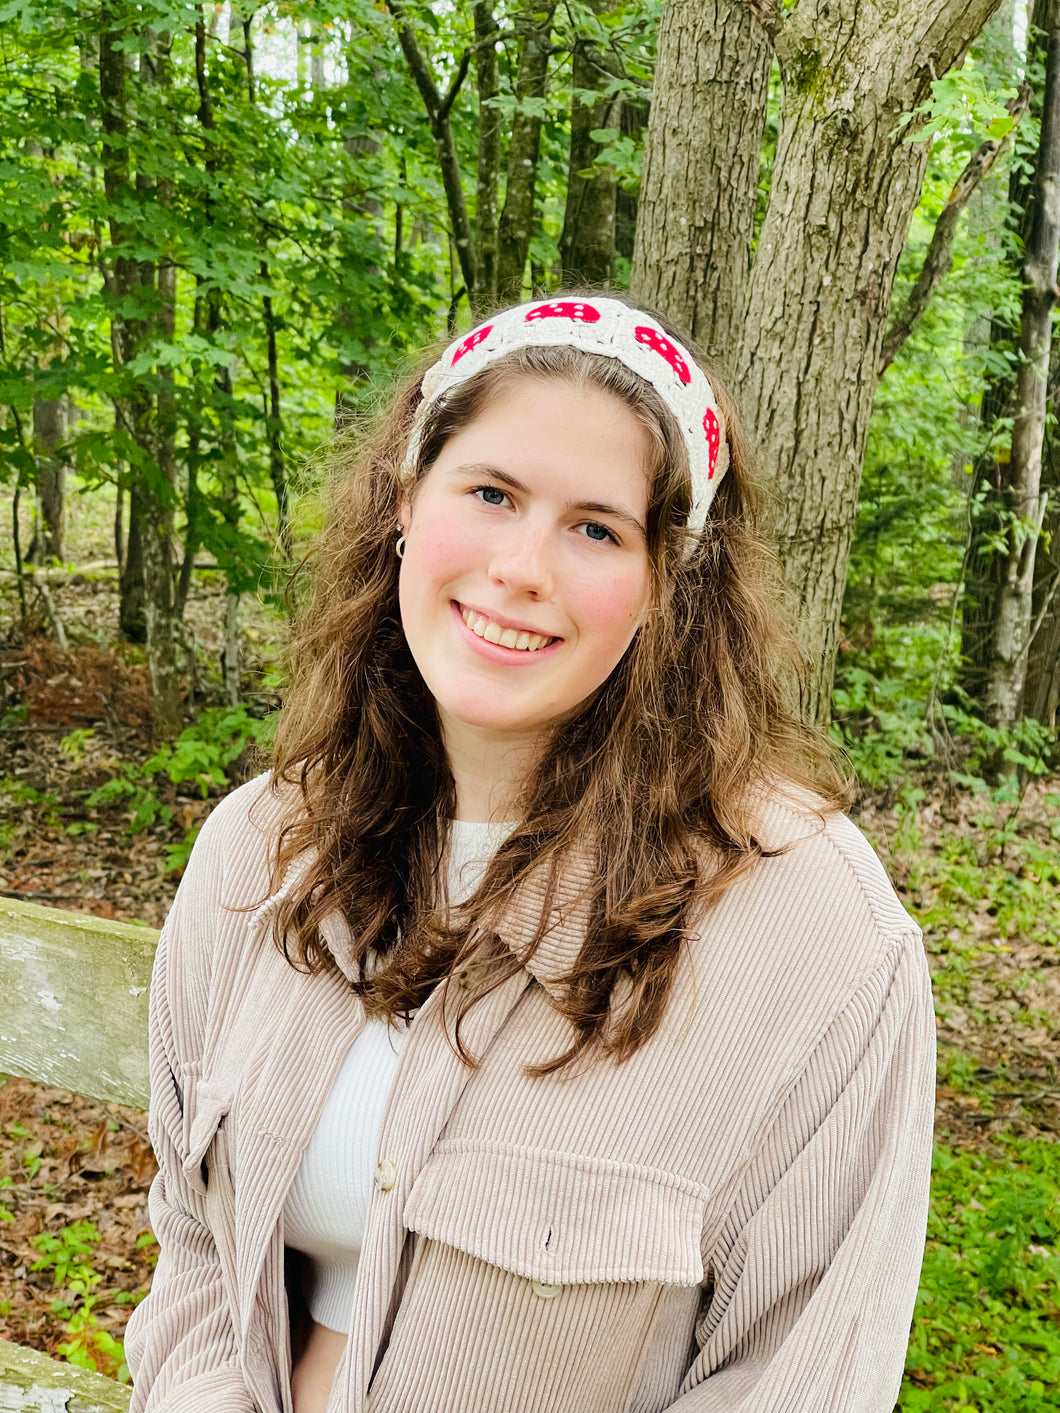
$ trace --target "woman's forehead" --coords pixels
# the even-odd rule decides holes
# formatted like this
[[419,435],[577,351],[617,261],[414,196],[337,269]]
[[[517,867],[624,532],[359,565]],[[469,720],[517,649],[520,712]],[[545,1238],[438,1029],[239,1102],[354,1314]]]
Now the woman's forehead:
[[489,402],[443,444],[435,463],[443,472],[463,468],[493,469],[524,483],[529,480],[542,485],[557,480],[577,499],[599,499],[605,489],[646,506],[653,442],[640,417],[622,400],[599,389],[537,379],[523,379]]

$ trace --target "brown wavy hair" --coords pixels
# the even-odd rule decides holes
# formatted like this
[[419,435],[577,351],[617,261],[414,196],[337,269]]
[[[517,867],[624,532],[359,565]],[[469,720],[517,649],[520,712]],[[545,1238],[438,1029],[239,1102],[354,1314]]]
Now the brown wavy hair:
[[411,488],[402,468],[426,362],[401,387],[372,432],[341,450],[324,529],[312,554],[312,592],[291,644],[291,682],[274,745],[273,784],[295,786],[280,829],[273,875],[274,886],[295,858],[306,853],[308,866],[276,911],[275,939],[293,966],[313,971],[336,966],[318,930],[323,916],[337,908],[351,925],[360,978],[353,985],[371,1015],[407,1019],[445,977],[464,971],[476,984],[446,991],[452,1039],[468,1063],[476,1063],[460,1042],[460,1021],[472,1005],[522,966],[495,931],[514,895],[536,877],[548,899],[566,862],[590,850],[598,880],[582,949],[556,1001],[573,1028],[571,1047],[535,1072],[549,1073],[590,1049],[624,1060],[652,1035],[664,1014],[691,914],[709,907],[766,852],[754,833],[755,794],[786,780],[812,790],[823,813],[849,804],[849,783],[825,737],[793,714],[784,685],[799,668],[774,562],[760,535],[762,497],[752,475],[746,439],[730,395],[706,366],[727,427],[730,461],[700,536],[689,545],[690,483],[686,444],[658,392],[616,360],[565,347],[515,350],[458,387],[428,413],[415,480],[426,475],[445,442],[520,378],[556,379],[621,398],[647,427],[650,443],[648,536],[653,608],[618,666],[575,716],[554,726],[517,801],[521,823],[496,853],[473,897],[446,915],[445,846],[457,799],[433,701],[406,646],[398,613],[398,501]]

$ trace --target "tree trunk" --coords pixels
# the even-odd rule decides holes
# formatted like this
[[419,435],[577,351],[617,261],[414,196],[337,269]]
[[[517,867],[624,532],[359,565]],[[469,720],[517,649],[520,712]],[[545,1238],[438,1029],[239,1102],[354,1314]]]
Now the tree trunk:
[[753,263],[736,379],[746,420],[758,433],[761,456],[781,494],[775,529],[784,572],[799,607],[798,631],[809,671],[799,687],[803,716],[823,723],[827,719],[850,546],[857,512],[860,476],[883,334],[899,257],[917,201],[927,157],[925,144],[904,142],[898,120],[928,97],[930,81],[959,61],[999,0],[921,0],[920,4],[837,6],[833,0],[803,0],[778,30],[776,46],[784,86],[780,130],[770,198]]
[[134,480],[129,484],[128,527],[124,556],[119,577],[120,592],[119,623],[121,634],[129,642],[143,644],[147,636],[144,584],[143,540],[141,530],[143,515],[140,497],[136,484]]
[[240,594],[230,588],[226,595],[224,627],[223,672],[226,702],[233,707],[240,705],[240,651],[239,618]]
[[499,31],[491,4],[479,1],[474,7],[476,46],[476,67],[479,113],[479,138],[477,172],[476,231],[475,239],[478,268],[477,307],[485,310],[496,304],[497,297],[498,225],[498,185],[501,156],[501,113],[493,104],[500,91],[499,66],[496,46],[499,39]]
[[474,307],[478,283],[476,251],[472,238],[460,172],[459,160],[451,118],[451,110],[467,73],[471,52],[465,49],[444,97],[438,88],[429,64],[419,48],[415,35],[405,18],[404,7],[395,0],[387,0],[387,7],[394,17],[399,41],[411,74],[421,94],[430,124],[451,223],[451,234],[456,250],[467,297]]
[[188,430],[187,467],[187,486],[185,502],[185,525],[183,549],[180,566],[177,575],[175,599],[175,612],[179,623],[183,621],[191,586],[195,555],[200,545],[200,529],[203,510],[203,498],[198,483],[198,465],[200,453],[200,440],[198,428],[192,425]]
[[[994,548],[1003,532],[1003,501],[1004,465],[989,452],[976,460],[970,492],[973,513],[965,559],[965,585],[961,619],[961,656],[964,667],[962,685],[971,697],[982,702],[990,669],[992,632],[1004,569],[1004,558]],[[1015,392],[1015,375],[1005,355],[1011,354],[1019,337],[1019,330],[997,316],[987,322],[989,344],[995,355],[992,372],[983,393],[979,418],[984,429],[992,435],[1001,418],[1012,417]],[[1022,250],[1029,235],[1028,218],[1033,174],[1026,161],[1012,163],[1006,200],[999,200],[992,217],[998,226],[1009,225],[1007,246],[1011,252],[1014,237]],[[1026,55],[1011,54],[1013,69],[1018,59],[1027,75],[1044,69],[1046,56],[1044,29],[1050,0],[1033,0],[1028,18]],[[1030,108],[1033,117],[1040,122],[1043,96],[1040,85],[1031,95]],[[998,48],[1002,37],[988,34]],[[996,246],[1000,261],[1003,248],[999,240]]]
[[33,434],[38,451],[37,462],[37,487],[41,516],[41,547],[44,558],[63,559],[65,546],[65,489],[66,465],[55,455],[66,434],[66,399],[62,398],[46,401],[36,396],[33,405]]
[[510,138],[505,200],[499,223],[498,242],[498,295],[503,300],[518,300],[522,294],[524,274],[533,227],[537,168],[542,122],[537,106],[546,94],[550,52],[549,43],[554,9],[527,15],[515,23],[520,35],[515,88],[516,109]]
[[998,726],[1010,728],[1021,718],[1032,629],[1036,552],[1046,506],[1041,491],[1042,451],[1046,419],[1052,312],[1057,299],[1057,270],[1060,247],[1060,0],[1051,0],[1046,26],[1047,58],[1040,144],[1025,253],[1020,345],[1011,454],[1004,483],[1007,553],[991,638],[991,663],[983,704],[988,720]]
[[728,372],[743,329],[772,50],[770,37],[745,0],[671,0],[663,10],[630,284],[634,296],[684,327],[722,369]]
[[[605,169],[592,169],[602,146],[591,138],[592,131],[619,127],[622,102],[618,96],[604,97],[588,103],[582,100],[582,93],[590,90],[601,91],[617,72],[617,62],[609,55],[605,55],[591,41],[578,37],[574,47],[572,65],[571,135],[564,223],[559,245],[562,283],[607,288],[611,286],[615,253],[616,179]],[[618,0],[588,0],[597,15],[613,11]]]
[[[184,723],[178,676],[179,647],[174,558],[174,518],[177,495],[177,471],[175,455],[176,409],[172,370],[161,365],[156,371],[155,407],[143,426],[142,444],[150,459],[144,490],[145,513],[141,527],[143,542],[143,573],[148,666],[152,687],[152,707],[156,733],[165,739],[178,734]],[[155,275],[156,297],[152,333],[168,343],[174,339],[177,283],[177,266],[164,258],[156,267],[142,269],[141,284],[147,287]],[[169,89],[171,38],[166,32],[152,31],[142,58],[142,83]],[[158,178],[150,192],[159,208],[166,212],[173,204],[173,181]]]
[[[1023,713],[1055,731],[1060,700],[1060,450],[1054,429],[1047,429],[1043,451],[1042,491],[1047,500],[1042,536],[1038,544],[1035,565],[1036,578],[1032,608],[1034,624],[1039,625],[1030,645]],[[1051,373],[1047,401],[1051,408],[1060,403],[1060,347],[1054,339],[1051,356]]]
[[[99,67],[102,127],[105,134],[103,176],[108,208],[112,213],[130,201],[126,74],[125,56],[116,46],[122,35],[116,30],[104,29],[99,38]],[[142,518],[139,484],[139,467],[130,463],[127,471],[129,500],[128,534],[120,578],[119,620],[121,631],[128,641],[142,643],[146,640],[141,524]],[[125,252],[127,233],[123,224],[113,213],[109,220],[111,243],[116,252],[107,290],[111,303],[110,334],[115,371],[119,373],[131,354],[142,331],[128,317],[127,306],[139,283],[139,267]],[[139,418],[133,395],[114,399],[117,429],[134,436]],[[103,14],[104,21],[115,17],[109,8]]]
[[[633,264],[639,207],[639,195],[628,191],[621,184],[616,188],[615,227],[615,256]],[[649,105],[627,98],[623,99],[620,112],[620,127],[623,137],[632,138],[639,142],[649,119]]]
[[125,562],[124,513],[125,475],[123,464],[119,460],[115,466],[115,501],[113,523],[113,539],[116,561],[120,575],[123,571]]
[[[118,417],[137,445],[139,465],[130,466],[130,534],[125,576],[134,569],[133,526],[136,521],[140,538],[146,654],[152,690],[152,710],[156,732],[162,737],[175,735],[184,721],[177,671],[178,654],[172,549],[175,478],[172,399],[164,385],[156,399],[136,380],[115,400]],[[111,243],[116,252],[108,290],[111,301],[111,340],[116,372],[121,372],[144,340],[156,332],[171,336],[176,267],[165,267],[155,290],[153,265],[139,262],[130,254],[135,235],[118,214],[110,219]],[[100,43],[100,92],[104,135],[104,186],[112,213],[133,204],[127,108],[127,71],[116,11],[105,5]],[[168,86],[169,37],[152,32],[141,73],[142,81]],[[163,205],[167,199],[166,182],[152,193]],[[146,309],[155,307],[155,328],[147,322]],[[140,181],[136,190],[143,196],[144,184]]]
[[[1005,486],[1007,482],[1009,446],[999,455],[992,449],[976,460],[970,494],[973,513],[965,559],[965,588],[962,609],[961,645],[964,689],[979,703],[984,702],[993,664],[993,637],[1007,558],[996,550],[1006,533]],[[996,428],[1015,415],[1016,380],[1012,355],[1020,339],[1019,327],[996,317],[989,322],[989,345],[998,356],[982,397],[980,417],[983,428],[990,434],[992,448],[997,448]],[[1024,250],[1029,239],[1033,207],[1034,169],[1027,161],[1013,162],[1006,198],[996,220],[1010,226],[1007,244],[1008,258],[1018,260],[1017,250]],[[1047,56],[1047,30],[1052,0],[1034,0],[1029,17],[1023,69],[1027,74],[1044,73]],[[1044,93],[1040,84],[1029,101],[1033,118],[1041,123]]]
[[[1038,563],[1039,573],[1034,599],[1035,622],[1040,624],[1031,647],[1024,698],[1023,714],[1036,720],[1055,733],[1057,729],[1060,704],[1060,555],[1057,551],[1057,536],[1060,532],[1060,513],[1052,517],[1051,552],[1045,555],[1039,545]],[[1053,482],[1053,495],[1060,495],[1060,483]]]
[[[276,332],[277,324],[270,295],[264,295],[263,310],[266,330],[269,390],[268,414],[266,421],[268,438],[270,476],[277,502],[278,542],[282,558],[286,561],[291,558],[291,538],[289,516],[289,500],[282,446],[282,422]],[[268,280],[268,267],[263,260],[261,270],[263,280]]]

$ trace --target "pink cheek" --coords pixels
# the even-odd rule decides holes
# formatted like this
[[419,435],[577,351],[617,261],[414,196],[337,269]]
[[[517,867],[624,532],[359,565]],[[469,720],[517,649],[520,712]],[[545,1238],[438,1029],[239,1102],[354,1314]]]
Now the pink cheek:
[[431,516],[429,522],[418,527],[415,543],[415,559],[420,574],[431,576],[444,576],[468,567],[467,562],[478,546],[478,539],[464,517],[451,514]]
[[608,584],[593,583],[584,587],[578,598],[577,615],[587,632],[594,638],[601,641],[624,641],[629,635],[643,603],[643,591],[639,583],[635,585],[612,581]]

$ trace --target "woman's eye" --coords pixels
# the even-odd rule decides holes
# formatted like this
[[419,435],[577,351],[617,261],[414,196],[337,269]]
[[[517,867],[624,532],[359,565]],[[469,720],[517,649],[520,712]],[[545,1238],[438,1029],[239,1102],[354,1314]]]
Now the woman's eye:
[[506,493],[496,487],[490,486],[483,486],[475,489],[474,494],[479,497],[486,504],[493,506],[498,506],[503,505],[507,498]]
[[608,528],[598,522],[588,522],[583,526],[586,537],[597,542],[608,542],[617,543],[616,538]]

